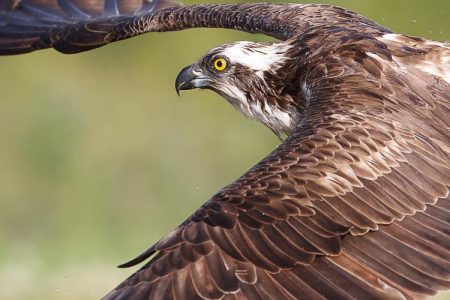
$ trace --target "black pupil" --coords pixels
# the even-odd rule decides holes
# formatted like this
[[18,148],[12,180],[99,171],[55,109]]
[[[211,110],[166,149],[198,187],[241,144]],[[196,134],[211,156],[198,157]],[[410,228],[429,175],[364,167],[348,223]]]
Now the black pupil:
[[217,61],[217,66],[218,68],[222,68],[223,62],[220,60]]

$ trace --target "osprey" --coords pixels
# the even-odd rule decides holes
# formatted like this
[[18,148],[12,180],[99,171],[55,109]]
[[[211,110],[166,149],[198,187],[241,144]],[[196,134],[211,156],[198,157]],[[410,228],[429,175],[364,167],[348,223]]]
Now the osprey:
[[0,5],[0,54],[18,54],[51,47],[63,53],[82,52],[147,32],[170,31],[199,27],[227,28],[269,35],[280,41],[271,43],[239,42],[223,45],[211,50],[196,62],[180,71],[175,83],[176,91],[197,88],[210,89],[218,93],[246,116],[262,123],[279,136],[288,136],[280,146],[241,177],[218,192],[176,229],[136,258],[121,266],[128,267],[150,259],[143,267],[107,295],[104,299],[419,299],[450,287],[450,44],[397,34],[355,13],[330,5],[270,4],[235,4],[183,6],[170,0],[140,1],[40,0],[2,1]]

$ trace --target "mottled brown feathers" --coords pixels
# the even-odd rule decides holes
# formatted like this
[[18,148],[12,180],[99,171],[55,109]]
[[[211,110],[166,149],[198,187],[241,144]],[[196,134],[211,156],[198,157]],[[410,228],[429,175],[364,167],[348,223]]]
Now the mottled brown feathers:
[[[419,299],[450,288],[450,124],[449,45],[395,34],[358,15],[340,8],[323,5],[242,4],[183,6],[164,0],[154,2],[105,0],[104,4],[94,1],[0,1],[0,54],[16,54],[51,47],[66,53],[81,52],[146,32],[179,30],[194,27],[221,27],[268,34],[285,41],[289,46],[286,63],[273,73],[266,72],[263,77],[271,91],[289,95],[295,102],[301,116],[292,134],[272,153],[237,180],[217,193],[180,226],[141,255],[122,266],[128,267],[149,259],[144,266],[107,295],[104,299],[346,299]],[[259,99],[269,106],[268,99]]]

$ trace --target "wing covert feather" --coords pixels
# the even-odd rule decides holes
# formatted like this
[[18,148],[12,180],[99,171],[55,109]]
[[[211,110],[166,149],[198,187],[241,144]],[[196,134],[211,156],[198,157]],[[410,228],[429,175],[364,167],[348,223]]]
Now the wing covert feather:
[[[431,142],[427,145],[413,132],[396,132],[394,123],[387,123],[382,128],[377,116],[366,117],[362,123],[358,118],[334,116],[321,124],[315,134],[307,136],[296,134],[290,137],[273,153],[237,181],[217,194],[173,233],[156,244],[154,251],[160,251],[151,261],[133,276],[138,276],[150,285],[154,282],[164,281],[179,284],[176,273],[181,269],[192,268],[207,272],[214,280],[208,297],[205,291],[196,291],[206,300],[233,293],[238,299],[270,299],[270,295],[281,295],[279,299],[296,299],[296,295],[309,295],[309,299],[400,299],[404,297],[411,299],[450,287],[450,266],[445,257],[450,257],[450,219],[448,207],[448,188],[450,184],[450,167],[448,161],[438,155],[432,159],[427,153],[414,150],[440,146]],[[174,264],[170,258],[171,253],[177,253],[187,247],[195,253],[183,256],[183,264]],[[113,299],[129,287],[127,281],[105,299]],[[370,151],[364,155],[353,155],[351,149],[361,147]],[[198,252],[199,245],[205,245],[209,251]],[[378,165],[376,157],[388,158]],[[349,157],[345,160],[339,159],[339,152]],[[308,149],[307,154],[302,150],[305,144]],[[324,164],[333,167],[321,169]],[[164,273],[158,270],[164,265]],[[371,123],[373,117],[377,126]],[[315,135],[323,133],[320,139]]]

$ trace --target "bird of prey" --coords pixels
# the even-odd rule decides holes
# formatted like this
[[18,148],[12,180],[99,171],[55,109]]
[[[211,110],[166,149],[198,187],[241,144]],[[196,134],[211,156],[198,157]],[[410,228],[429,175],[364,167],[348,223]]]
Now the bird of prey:
[[197,27],[227,28],[269,35],[278,42],[233,42],[210,50],[196,62],[182,70],[176,79],[176,90],[209,89],[218,93],[248,118],[259,121],[280,137],[286,137],[280,146],[241,177],[215,194],[183,223],[142,254],[121,266],[128,267],[149,260],[145,265],[108,294],[104,299],[419,299],[450,287],[450,44],[395,33],[357,14],[341,8],[327,5],[275,4],[235,4],[183,6],[171,0],[142,1],[138,0],[26,0],[18,1],[0,0],[0,54],[24,53],[51,47],[63,53],[78,53],[148,32],[180,30]]

